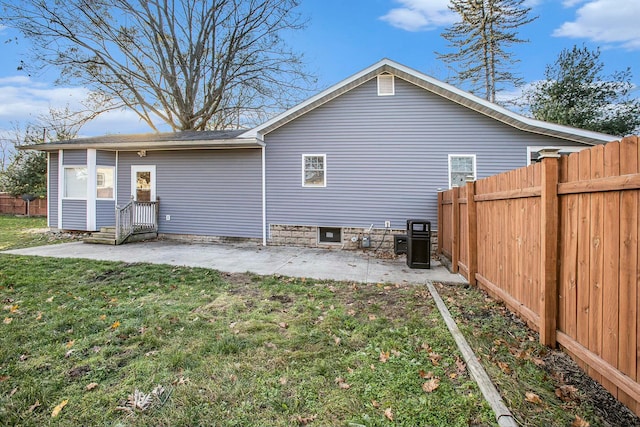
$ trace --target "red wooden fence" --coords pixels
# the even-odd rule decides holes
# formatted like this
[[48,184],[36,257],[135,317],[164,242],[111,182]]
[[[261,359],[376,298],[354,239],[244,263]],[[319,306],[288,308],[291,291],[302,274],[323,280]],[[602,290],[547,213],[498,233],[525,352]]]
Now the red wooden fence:
[[0,214],[8,214],[25,215],[29,214],[32,216],[47,216],[47,199],[45,198],[37,199],[30,202],[29,211],[27,213],[27,202],[19,197],[13,197],[6,193],[0,193]]

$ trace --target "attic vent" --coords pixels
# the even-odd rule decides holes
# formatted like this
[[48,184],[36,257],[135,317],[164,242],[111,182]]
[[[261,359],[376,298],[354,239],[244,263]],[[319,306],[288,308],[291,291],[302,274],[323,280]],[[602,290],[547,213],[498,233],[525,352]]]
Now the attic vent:
[[377,76],[378,90],[378,96],[390,96],[394,95],[395,91],[394,84],[394,76],[391,74],[382,74]]

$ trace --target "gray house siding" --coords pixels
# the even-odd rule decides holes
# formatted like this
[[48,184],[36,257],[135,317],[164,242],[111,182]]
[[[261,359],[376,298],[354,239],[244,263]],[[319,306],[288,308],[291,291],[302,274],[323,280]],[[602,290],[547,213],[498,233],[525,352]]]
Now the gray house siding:
[[58,208],[59,180],[59,160],[58,153],[49,153],[48,176],[48,226],[56,228],[58,227]]
[[69,230],[87,230],[86,215],[87,204],[85,200],[62,200],[63,214],[62,229]]
[[[115,200],[96,200],[96,226],[97,228],[115,225]],[[96,155],[96,166],[116,166],[116,153],[111,151],[105,151],[97,150]]]
[[[257,149],[219,150],[147,151],[147,155],[141,158],[134,152],[119,152],[118,163],[118,204],[124,204],[131,198],[131,165],[156,165],[156,194],[160,202],[159,233],[235,237],[260,238],[262,234],[261,151]],[[170,220],[166,219],[169,214]]]
[[[394,96],[378,96],[375,78],[319,107],[266,135],[267,224],[308,225],[346,227],[383,227],[386,220],[391,221],[391,228],[405,228],[407,218],[426,218],[437,230],[437,190],[448,188],[448,154],[475,154],[478,179],[527,164],[527,146],[577,145],[552,138],[525,133],[461,106],[396,77]],[[302,188],[302,154],[326,154],[326,188]]]
[[87,154],[86,150],[63,150],[63,164],[68,165],[79,166],[87,164]]

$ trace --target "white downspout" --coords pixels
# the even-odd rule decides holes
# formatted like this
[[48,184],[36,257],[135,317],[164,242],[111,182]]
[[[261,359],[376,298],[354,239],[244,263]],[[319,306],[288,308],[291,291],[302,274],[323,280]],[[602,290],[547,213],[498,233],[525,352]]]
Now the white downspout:
[[263,240],[263,246],[267,246],[267,240],[266,207],[266,169],[265,171],[266,166],[265,145],[263,145],[261,149],[262,174],[262,218]]
[[87,149],[87,171],[88,175],[87,184],[87,195],[86,223],[87,231],[96,231],[96,212],[97,208],[96,195],[96,165],[97,153],[96,149]]
[[64,182],[64,162],[63,158],[64,154],[64,150],[58,150],[58,190],[57,194],[58,202],[57,206],[58,210],[58,223],[57,225],[59,230],[62,230],[63,226],[63,220],[62,216],[63,214],[63,209],[62,202],[63,204]]

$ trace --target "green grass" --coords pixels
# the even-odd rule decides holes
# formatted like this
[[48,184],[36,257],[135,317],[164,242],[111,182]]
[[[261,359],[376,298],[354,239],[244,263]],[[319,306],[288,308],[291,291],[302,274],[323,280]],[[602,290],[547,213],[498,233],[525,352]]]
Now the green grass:
[[0,214],[0,251],[5,250],[22,248],[62,242],[66,240],[56,238],[42,231],[47,227],[47,219],[42,217],[22,217]]
[[[390,407],[394,426],[493,424],[492,414],[469,375],[457,370],[455,345],[424,288],[349,284],[251,275],[224,275],[207,269],[9,256],[0,254],[0,296],[3,306],[0,328],[0,421],[7,425],[295,425],[307,420],[310,425],[347,425],[351,423],[372,426],[393,424],[383,413]],[[148,394],[159,384],[167,390],[148,410],[131,412],[119,409],[136,389]],[[422,390],[423,372],[439,378],[440,386],[430,394]],[[55,406],[65,400],[69,401],[56,418],[50,416]],[[99,384],[92,390],[85,389],[91,383]],[[381,353],[389,358],[381,362]]]

